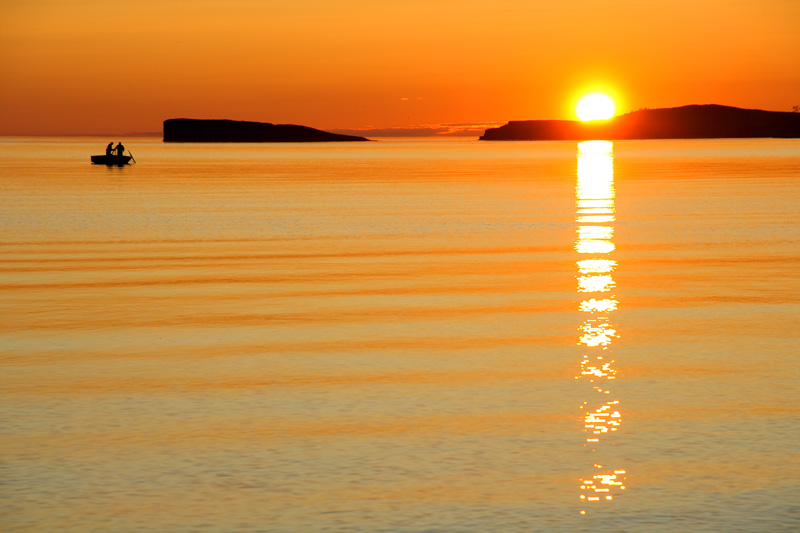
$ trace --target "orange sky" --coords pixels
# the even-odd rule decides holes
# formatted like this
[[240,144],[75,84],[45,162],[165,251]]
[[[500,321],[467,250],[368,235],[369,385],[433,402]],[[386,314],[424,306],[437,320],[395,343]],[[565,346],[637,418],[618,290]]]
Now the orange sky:
[[800,3],[796,0],[479,0],[143,0],[119,3],[94,0],[0,0],[0,135],[158,132],[167,117],[220,118],[303,124],[319,128],[402,127],[528,119],[574,118],[574,104],[582,92],[605,89],[616,100],[618,112],[695,103],[717,103],[742,107],[789,111],[800,102]]

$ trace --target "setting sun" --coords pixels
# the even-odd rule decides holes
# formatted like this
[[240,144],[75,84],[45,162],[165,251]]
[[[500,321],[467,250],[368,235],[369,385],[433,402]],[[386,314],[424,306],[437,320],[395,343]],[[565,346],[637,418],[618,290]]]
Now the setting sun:
[[614,116],[615,112],[615,106],[612,100],[604,94],[594,93],[583,97],[578,103],[576,107],[576,113],[580,120],[584,121],[601,120],[607,120]]

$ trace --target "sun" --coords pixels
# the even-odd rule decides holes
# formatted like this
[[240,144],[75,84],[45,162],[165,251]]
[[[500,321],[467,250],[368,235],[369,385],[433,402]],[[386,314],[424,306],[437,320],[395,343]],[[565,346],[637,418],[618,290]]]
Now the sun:
[[612,100],[606,95],[598,93],[592,93],[581,98],[576,107],[576,113],[581,121],[606,120],[612,118],[615,113],[615,106]]

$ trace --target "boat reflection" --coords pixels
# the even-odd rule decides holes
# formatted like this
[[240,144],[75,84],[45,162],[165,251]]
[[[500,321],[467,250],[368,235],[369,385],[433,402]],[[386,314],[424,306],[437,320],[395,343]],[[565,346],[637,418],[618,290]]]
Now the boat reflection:
[[[590,470],[580,481],[580,500],[587,504],[612,500],[625,489],[625,470],[606,464],[606,459],[614,460],[605,453],[604,446],[611,446],[611,436],[621,428],[622,418],[619,400],[613,398],[610,383],[617,378],[611,351],[612,342],[618,337],[617,329],[610,318],[611,313],[618,309],[619,303],[614,293],[616,286],[613,276],[618,262],[608,256],[614,251],[615,194],[613,168],[613,143],[606,141],[586,141],[578,144],[577,165],[576,210],[577,237],[574,248],[580,257],[577,261],[577,291],[580,299],[579,310],[587,316],[579,328],[578,344],[583,351],[579,374],[575,378],[588,384],[586,399],[580,407],[584,423],[585,446],[591,455]],[[587,506],[580,511],[586,513]]]

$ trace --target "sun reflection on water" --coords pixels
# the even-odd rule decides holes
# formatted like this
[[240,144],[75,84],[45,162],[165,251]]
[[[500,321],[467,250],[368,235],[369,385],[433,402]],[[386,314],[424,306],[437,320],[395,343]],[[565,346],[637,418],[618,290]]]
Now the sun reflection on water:
[[590,276],[583,276],[578,278],[578,292],[586,292],[597,293],[610,292],[615,287],[615,283],[611,275],[594,275]]
[[616,267],[616,261],[607,259],[589,259],[585,260],[577,261],[578,269],[581,274],[592,273],[604,273],[613,271]]
[[580,302],[580,311],[590,313],[610,312],[616,310],[618,302],[616,300],[608,298],[599,300],[593,298]]
[[[616,286],[612,273],[617,269],[617,261],[606,256],[615,251],[613,222],[615,222],[615,192],[613,174],[613,143],[606,141],[587,141],[578,144],[576,200],[576,234],[575,251],[583,257],[577,261],[577,294],[585,298],[579,304],[579,310],[588,315],[579,328],[580,334],[577,344],[584,349],[577,380],[585,380],[592,388],[586,392],[588,398],[580,407],[584,421],[585,445],[595,459],[602,455],[602,447],[610,445],[609,438],[620,429],[622,422],[619,399],[609,399],[612,393],[606,386],[616,378],[617,372],[609,352],[614,339],[618,337],[617,329],[610,319],[610,314],[618,309],[619,302],[613,293]],[[580,479],[580,501],[588,504],[611,501],[625,489],[625,470],[602,465],[594,461],[591,473]],[[582,509],[580,514],[586,514],[586,509]]]

